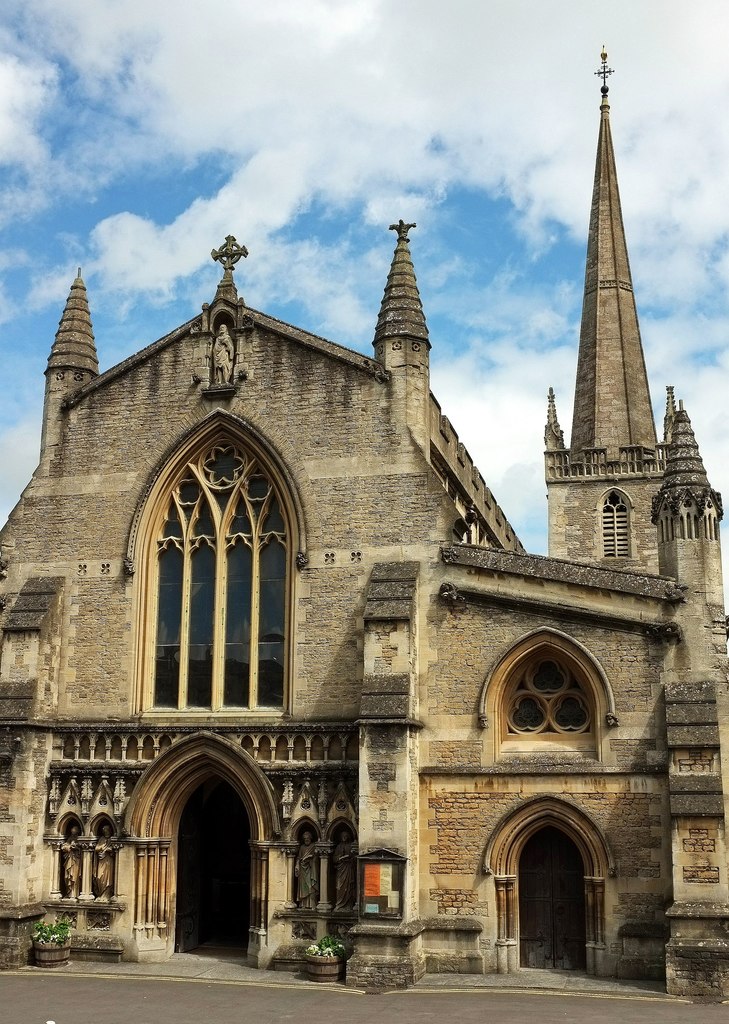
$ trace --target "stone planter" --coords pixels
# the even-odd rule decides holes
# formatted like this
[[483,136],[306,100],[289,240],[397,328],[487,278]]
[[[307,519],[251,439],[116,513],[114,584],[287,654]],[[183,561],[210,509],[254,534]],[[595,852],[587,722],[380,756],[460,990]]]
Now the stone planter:
[[36,966],[47,968],[53,968],[65,965],[69,962],[70,954],[70,942],[60,946],[54,943],[40,944],[33,940],[34,957]]
[[320,957],[306,954],[306,971],[308,979],[317,982],[334,982],[344,978],[346,962],[345,957]]

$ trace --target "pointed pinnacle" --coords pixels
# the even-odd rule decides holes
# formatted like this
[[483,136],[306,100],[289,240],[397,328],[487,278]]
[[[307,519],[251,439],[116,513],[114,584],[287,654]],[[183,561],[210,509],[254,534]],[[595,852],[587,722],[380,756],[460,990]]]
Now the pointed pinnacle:
[[95,376],[99,373],[98,361],[85,284],[81,276],[81,268],[78,268],[78,274],[72,284],[49,357],[47,369],[76,369],[88,372]]
[[375,332],[374,345],[386,338],[401,336],[407,336],[425,341],[429,346],[427,323],[424,315],[409,247],[408,232],[416,224],[407,224],[401,219],[397,224],[391,226],[391,230],[397,230],[398,237],[384,292]]
[[545,447],[548,451],[559,450],[564,450],[564,436],[558,420],[556,408],[555,395],[551,386],[548,391],[548,400],[547,421],[544,438]]

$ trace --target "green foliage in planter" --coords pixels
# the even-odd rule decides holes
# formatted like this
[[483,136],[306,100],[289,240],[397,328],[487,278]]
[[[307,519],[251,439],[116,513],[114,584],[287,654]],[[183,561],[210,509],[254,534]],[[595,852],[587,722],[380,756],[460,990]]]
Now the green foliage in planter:
[[70,936],[71,926],[69,922],[64,920],[47,923],[43,921],[36,922],[32,936],[33,940],[40,945],[52,945],[63,946],[67,944]]
[[316,943],[309,946],[306,950],[307,955],[326,958],[337,958],[346,956],[346,950],[344,945],[340,939],[334,936],[326,935]]

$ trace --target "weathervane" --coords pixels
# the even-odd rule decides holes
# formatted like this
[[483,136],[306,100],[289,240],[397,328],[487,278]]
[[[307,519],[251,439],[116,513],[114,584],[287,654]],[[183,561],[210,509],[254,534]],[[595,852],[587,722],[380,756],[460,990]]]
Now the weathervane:
[[408,236],[409,230],[418,226],[414,223],[407,223],[400,219],[396,224],[392,224],[389,226],[389,230],[397,231],[398,236],[398,240],[409,241]]
[[600,57],[601,55],[602,67],[596,71],[595,74],[603,78],[603,84],[601,88],[601,92],[603,96],[607,96],[609,90],[607,84],[607,78],[615,72],[607,66],[607,60],[608,56],[604,46],[603,47]]
[[242,258],[248,257],[248,251],[246,247],[238,244],[234,236],[228,235],[225,239],[225,245],[211,251],[211,258],[215,261],[219,261],[224,268],[224,277],[227,279],[232,278],[232,271],[234,266]]

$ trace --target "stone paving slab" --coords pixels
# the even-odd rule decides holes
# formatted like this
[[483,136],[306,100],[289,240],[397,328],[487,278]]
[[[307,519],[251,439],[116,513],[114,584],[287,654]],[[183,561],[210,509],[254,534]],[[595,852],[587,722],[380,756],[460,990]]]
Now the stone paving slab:
[[[194,980],[266,987],[333,988],[356,994],[359,990],[346,988],[342,982],[324,986],[310,981],[300,972],[264,971],[249,967],[242,956],[207,953],[177,953],[167,960],[157,963],[124,962],[116,964],[73,961],[62,971],[80,977]],[[438,992],[462,990],[495,990],[507,992],[558,992],[568,995],[609,995],[619,998],[647,998],[674,1000],[660,982],[598,978],[571,971],[524,969],[510,975],[428,974],[409,991],[420,992]],[[39,971],[43,969],[28,967],[27,971]]]

